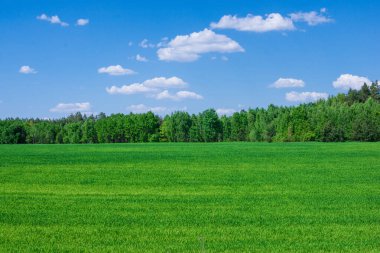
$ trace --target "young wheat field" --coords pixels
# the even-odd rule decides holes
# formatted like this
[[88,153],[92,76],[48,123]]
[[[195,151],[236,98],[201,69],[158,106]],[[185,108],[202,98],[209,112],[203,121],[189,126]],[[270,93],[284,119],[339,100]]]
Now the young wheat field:
[[361,252],[380,252],[380,143],[162,143],[154,144],[54,145],[0,145],[0,252],[43,252],[50,251],[127,252],[240,252],[285,251],[318,252],[322,251]]

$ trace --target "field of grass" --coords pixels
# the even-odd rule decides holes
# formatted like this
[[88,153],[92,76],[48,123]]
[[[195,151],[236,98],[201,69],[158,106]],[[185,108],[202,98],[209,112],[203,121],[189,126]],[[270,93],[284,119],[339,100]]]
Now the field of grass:
[[380,252],[380,143],[262,143],[160,144],[61,145],[0,145],[0,252],[36,251],[143,252],[216,252],[309,251]]

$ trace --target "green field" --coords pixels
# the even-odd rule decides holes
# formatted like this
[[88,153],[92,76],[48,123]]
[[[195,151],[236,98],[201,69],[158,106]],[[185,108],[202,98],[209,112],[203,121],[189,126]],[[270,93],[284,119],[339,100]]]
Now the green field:
[[166,144],[55,145],[0,145],[0,252],[36,251],[143,252],[203,252],[302,251],[380,252],[380,143],[251,143],[177,144]]

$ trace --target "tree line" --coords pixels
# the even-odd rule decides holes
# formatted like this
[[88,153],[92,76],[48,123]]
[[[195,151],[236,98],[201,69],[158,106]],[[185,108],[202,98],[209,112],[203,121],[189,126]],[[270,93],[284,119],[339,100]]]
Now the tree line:
[[216,142],[243,141],[266,142],[297,142],[314,141],[331,142],[354,141],[380,141],[380,90],[378,81],[369,86],[364,84],[360,90],[349,90],[347,94],[340,94],[332,96],[325,100],[290,107],[270,105],[265,109],[261,108],[242,110],[229,116],[219,116],[214,109],[209,109],[197,114],[192,114],[182,111],[175,112],[162,118],[151,112],[136,114],[113,114],[108,116],[103,113],[88,116],[77,113],[64,118],[50,120],[9,118],[0,120],[0,144],[55,144],[94,143],[125,143],[148,142]]

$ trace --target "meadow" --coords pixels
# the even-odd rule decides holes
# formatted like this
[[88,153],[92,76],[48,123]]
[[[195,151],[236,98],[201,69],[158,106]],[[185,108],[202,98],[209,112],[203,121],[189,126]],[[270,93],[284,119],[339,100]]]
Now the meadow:
[[301,252],[380,252],[380,143],[159,143],[155,144],[45,145],[0,145],[0,252],[41,252],[60,251],[105,252],[274,252],[282,251]]

